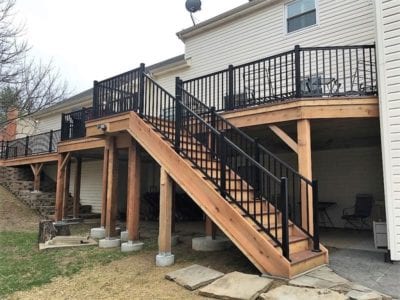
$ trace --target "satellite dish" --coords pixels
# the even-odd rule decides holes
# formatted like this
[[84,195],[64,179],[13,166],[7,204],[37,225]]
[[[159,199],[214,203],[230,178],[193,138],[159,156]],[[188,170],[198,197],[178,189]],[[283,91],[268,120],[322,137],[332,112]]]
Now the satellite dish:
[[201,10],[201,0],[186,0],[185,6],[186,6],[187,11],[191,12],[190,13],[191,18],[194,26],[195,25],[196,25],[193,15],[193,13],[197,12],[197,11]]
[[190,13],[194,13],[200,10],[201,10],[201,0],[187,0],[185,4],[186,8]]

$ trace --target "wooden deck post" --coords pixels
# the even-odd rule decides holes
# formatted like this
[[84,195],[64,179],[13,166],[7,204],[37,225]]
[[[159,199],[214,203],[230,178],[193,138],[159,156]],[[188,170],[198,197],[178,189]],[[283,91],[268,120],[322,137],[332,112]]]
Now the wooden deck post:
[[78,218],[79,216],[80,199],[81,181],[82,157],[77,157],[76,160],[76,167],[74,177],[74,185],[73,204],[73,218]]
[[[298,153],[298,170],[301,175],[310,180],[312,180],[312,160],[311,137],[311,131],[310,120],[305,119],[297,121]],[[313,203],[312,192],[311,188],[307,188],[307,186],[303,181],[301,184],[301,204],[302,226],[306,229],[312,234],[313,232]]]
[[139,239],[139,229],[140,207],[140,194],[141,172],[140,173],[141,166],[141,162],[140,157],[139,148],[135,140],[131,139],[131,142],[128,149],[128,173],[127,196],[127,218],[126,223],[128,234],[128,241],[135,241]]
[[212,240],[215,240],[216,236],[216,226],[208,216],[206,214],[205,219],[205,229],[206,237],[211,237]]
[[63,219],[65,219],[68,217],[69,203],[70,191],[70,180],[71,160],[69,159],[65,166],[64,184],[63,203]]
[[103,166],[102,187],[102,196],[101,221],[101,227],[105,229],[106,223],[107,203],[107,184],[108,172],[108,168],[109,150],[111,141],[111,137],[107,137],[105,141],[104,151],[103,160]]
[[108,162],[107,191],[107,198],[106,221],[106,238],[110,238],[116,235],[115,229],[116,221],[117,210],[118,192],[118,150],[115,144],[115,137],[111,137],[109,148]]
[[57,171],[56,192],[55,216],[55,221],[58,222],[62,220],[63,199],[64,191],[64,176],[65,174],[64,169],[62,166],[65,159],[66,155],[65,153],[61,153],[58,157]]
[[30,166],[32,170],[34,177],[34,181],[33,190],[36,191],[40,191],[40,181],[41,183],[40,177],[43,166],[43,163],[39,164],[31,164]]
[[171,253],[171,235],[172,201],[172,180],[164,168],[161,168],[160,179],[160,204],[159,227],[159,254],[167,254]]
[[175,214],[176,210],[176,193],[177,187],[175,182],[173,182],[172,185],[172,207],[171,216],[172,214],[171,223],[171,230],[172,234],[174,234],[176,230]]

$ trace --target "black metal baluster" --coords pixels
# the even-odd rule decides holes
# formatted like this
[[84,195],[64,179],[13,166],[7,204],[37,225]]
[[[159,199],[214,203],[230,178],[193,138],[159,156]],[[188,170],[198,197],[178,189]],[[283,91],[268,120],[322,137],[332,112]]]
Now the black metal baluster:
[[301,87],[301,71],[300,52],[301,50],[299,45],[296,45],[294,50],[295,58],[295,78],[296,88],[295,97],[297,98],[301,98],[302,94]]
[[287,178],[283,177],[282,179],[281,177],[281,189],[280,187],[281,202],[282,226],[281,231],[282,229],[282,253],[284,257],[290,261],[290,255],[289,257],[290,252],[289,245],[289,228],[288,207],[288,194],[287,196],[288,189]]

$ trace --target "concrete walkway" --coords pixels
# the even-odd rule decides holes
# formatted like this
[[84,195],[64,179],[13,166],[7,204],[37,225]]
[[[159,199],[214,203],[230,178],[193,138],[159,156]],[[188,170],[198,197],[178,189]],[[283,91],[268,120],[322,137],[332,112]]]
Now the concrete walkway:
[[329,248],[330,260],[330,267],[338,274],[349,280],[360,284],[385,294],[387,294],[400,299],[400,262],[390,263],[385,263],[383,253],[366,251]]

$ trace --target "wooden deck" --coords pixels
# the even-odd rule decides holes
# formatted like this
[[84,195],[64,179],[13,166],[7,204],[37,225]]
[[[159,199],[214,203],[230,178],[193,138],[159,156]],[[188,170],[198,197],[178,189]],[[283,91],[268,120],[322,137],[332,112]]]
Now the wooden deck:
[[222,116],[230,121],[235,127],[247,127],[261,125],[267,125],[276,123],[306,119],[325,119],[348,118],[379,118],[379,101],[377,97],[343,97],[337,98],[311,98],[296,100],[292,100],[285,102],[263,105],[232,111],[222,113]]

